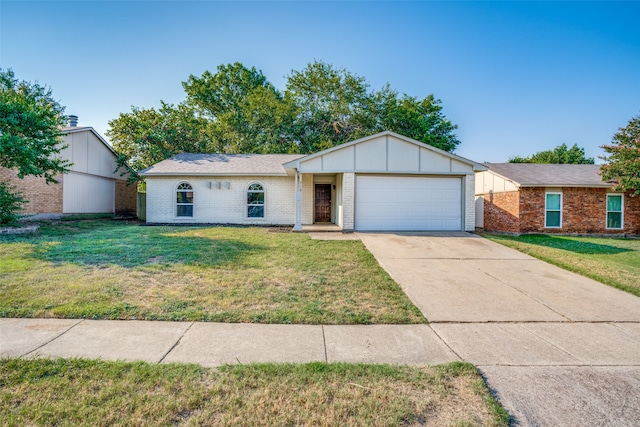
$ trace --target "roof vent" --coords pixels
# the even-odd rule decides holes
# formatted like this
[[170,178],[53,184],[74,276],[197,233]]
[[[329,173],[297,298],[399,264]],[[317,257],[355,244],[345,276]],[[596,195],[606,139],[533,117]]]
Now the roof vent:
[[68,126],[71,127],[77,127],[78,125],[78,116],[76,115],[69,115],[68,118]]

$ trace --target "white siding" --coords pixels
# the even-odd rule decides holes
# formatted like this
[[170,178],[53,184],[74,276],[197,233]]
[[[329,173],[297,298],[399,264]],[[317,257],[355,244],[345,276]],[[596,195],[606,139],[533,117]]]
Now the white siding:
[[113,213],[115,208],[115,180],[96,176],[83,174],[75,172],[71,172],[63,176],[63,213]]
[[348,145],[310,159],[300,161],[300,169],[301,173],[342,172],[403,173],[451,175],[473,174],[473,166],[464,162],[449,154],[421,144],[409,142],[389,135],[383,135],[352,145]]
[[382,171],[386,170],[387,152],[387,148],[386,139],[381,138],[355,145],[355,150],[356,170],[369,171]]
[[476,173],[475,195],[489,194],[491,192],[495,193],[517,191],[518,187],[514,182],[497,175],[490,171],[484,171],[482,172]]
[[421,148],[419,146],[412,144],[393,138],[389,138],[388,145],[388,170],[395,172],[419,172],[420,152]]
[[[151,223],[208,223],[231,224],[284,225],[293,225],[295,221],[295,206],[294,177],[229,177],[217,176],[215,177],[147,177],[147,221]],[[248,218],[246,213],[247,187],[251,182],[260,182],[265,188],[265,219]],[[193,217],[176,217],[176,186],[182,182],[187,182],[192,185],[194,193],[194,200]],[[308,185],[303,179],[303,189],[305,192],[309,184],[312,189],[313,182],[310,177]],[[220,188],[215,184],[220,181]],[[226,183],[230,184],[227,189]]]
[[104,144],[92,131],[87,130],[64,134],[64,142],[70,146],[61,152],[61,157],[72,162],[71,170],[75,172],[81,172],[87,174],[118,179],[126,179],[126,176],[120,177],[120,173],[113,173],[117,166],[116,159],[116,155],[108,148]]

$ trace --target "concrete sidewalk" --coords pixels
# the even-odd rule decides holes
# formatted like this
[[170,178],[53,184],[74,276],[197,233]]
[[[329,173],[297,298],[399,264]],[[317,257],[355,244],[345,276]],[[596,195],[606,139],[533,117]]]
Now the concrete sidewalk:
[[139,360],[158,363],[180,362],[214,366],[225,364],[261,362],[353,362],[428,365],[460,360],[437,335],[429,325],[364,325],[360,326],[338,325],[286,325],[185,322],[38,319],[0,319],[0,357],[66,357],[101,358],[105,360]]
[[101,358],[107,360],[139,360],[157,363],[176,362],[197,363],[207,367],[224,364],[262,362],[352,362],[427,365],[464,360],[482,366],[640,366],[640,323],[435,323],[428,325],[290,325],[181,322],[2,318],[0,322],[0,357],[68,357]]

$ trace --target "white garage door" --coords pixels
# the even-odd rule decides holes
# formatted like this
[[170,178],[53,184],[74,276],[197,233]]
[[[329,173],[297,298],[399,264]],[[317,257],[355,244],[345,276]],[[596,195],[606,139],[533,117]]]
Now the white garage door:
[[63,176],[63,213],[114,213],[115,185],[115,179],[111,179],[95,176],[71,172]]
[[407,177],[365,176],[359,175],[356,177],[355,200],[355,229],[363,231],[409,230],[444,230],[449,231],[462,229],[462,178]]

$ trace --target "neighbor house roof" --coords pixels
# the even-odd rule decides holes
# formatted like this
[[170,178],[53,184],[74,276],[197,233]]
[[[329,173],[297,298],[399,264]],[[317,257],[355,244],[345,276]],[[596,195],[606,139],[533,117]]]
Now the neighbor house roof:
[[603,181],[599,173],[600,165],[553,164],[509,163],[485,163],[491,172],[509,180],[520,186],[527,187],[601,187],[606,188],[611,187],[614,183]]
[[184,175],[190,176],[207,175],[265,175],[286,176],[287,172],[282,164],[304,157],[301,155],[275,154],[202,154],[182,153],[160,162],[140,172],[141,176]]

